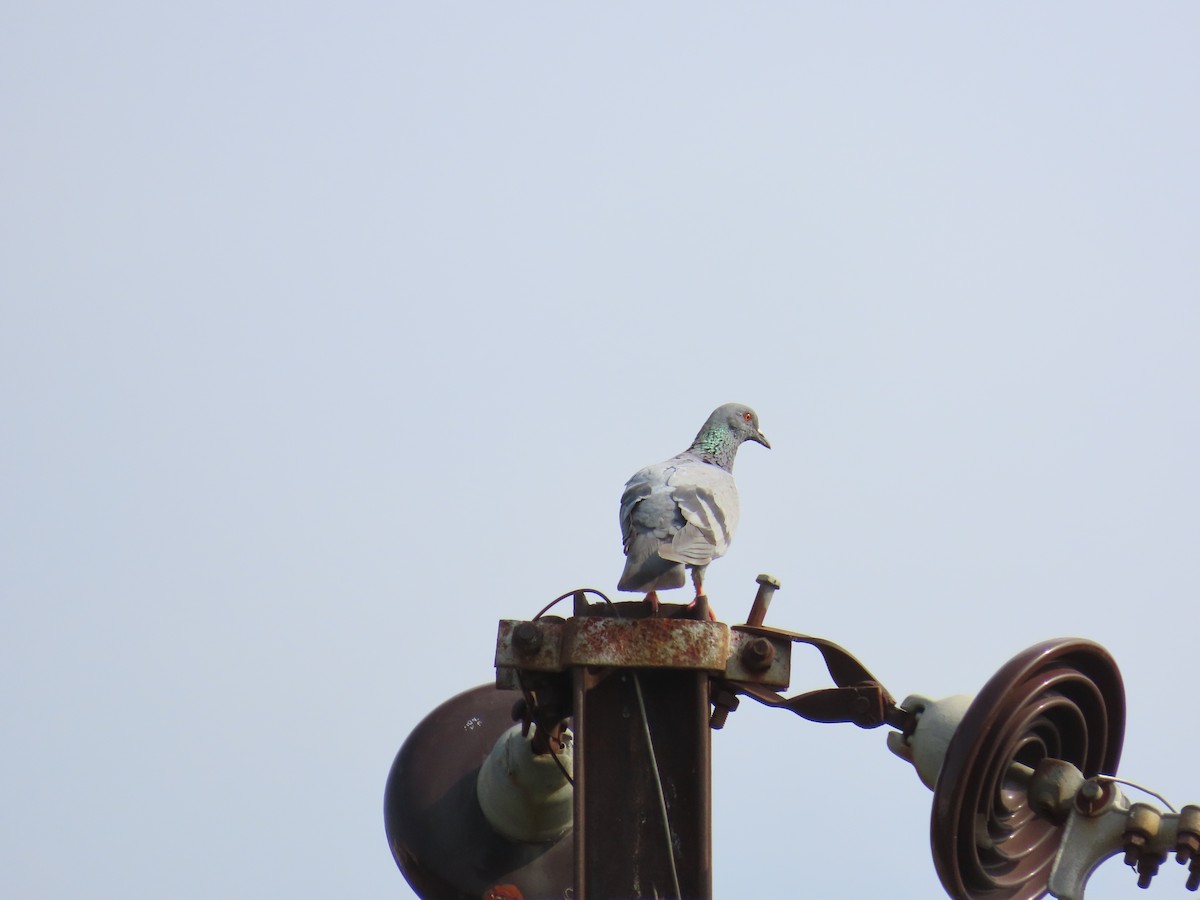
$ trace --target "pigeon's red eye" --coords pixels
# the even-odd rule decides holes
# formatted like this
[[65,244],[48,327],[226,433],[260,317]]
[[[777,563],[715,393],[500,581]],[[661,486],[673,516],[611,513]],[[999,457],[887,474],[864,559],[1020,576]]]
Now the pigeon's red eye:
[[743,414],[743,418],[746,423],[750,423],[752,420],[752,415],[750,412],[746,412]]

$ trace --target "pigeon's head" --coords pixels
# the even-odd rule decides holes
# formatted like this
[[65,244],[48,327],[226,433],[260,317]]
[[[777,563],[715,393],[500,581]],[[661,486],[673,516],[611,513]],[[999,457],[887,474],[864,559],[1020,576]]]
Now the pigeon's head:
[[730,403],[718,408],[710,419],[724,423],[740,443],[750,440],[760,444],[769,449],[771,445],[767,439],[760,430],[758,417],[754,410],[742,404]]
[[760,430],[758,417],[754,410],[743,404],[731,403],[719,407],[711,414],[698,434],[692,448],[707,459],[727,468],[731,466],[738,447],[747,440],[754,441],[770,449],[770,444]]

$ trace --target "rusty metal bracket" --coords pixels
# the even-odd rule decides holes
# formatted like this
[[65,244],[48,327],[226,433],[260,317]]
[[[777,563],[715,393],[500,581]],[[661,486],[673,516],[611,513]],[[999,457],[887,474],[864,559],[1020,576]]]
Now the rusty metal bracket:
[[545,618],[533,621],[501,620],[498,629],[495,660],[498,688],[517,688],[516,671],[547,673],[562,672],[575,667],[683,669],[704,671],[716,675],[725,673],[731,657],[730,627],[722,623],[674,618],[652,618],[630,619],[595,616],[578,616],[566,621]]
[[907,715],[882,685],[855,656],[834,642],[821,638],[758,625],[734,626],[734,631],[771,640],[773,647],[776,640],[811,645],[819,651],[836,687],[816,690],[785,698],[765,684],[727,678],[714,686],[714,697],[721,691],[745,695],[767,706],[787,709],[808,720],[823,723],[849,722],[863,728],[874,728],[886,723],[900,728],[907,722]]
[[[710,675],[713,704],[717,707],[709,722],[715,728],[721,728],[741,693],[767,706],[785,708],[813,722],[849,722],[868,729],[887,723],[904,730],[910,718],[856,656],[830,640],[762,625],[762,620],[779,580],[760,574],[758,592],[747,624],[730,626],[717,622],[678,617],[646,617],[642,604],[591,606],[576,592],[576,615],[568,620],[540,615],[532,621],[500,620],[495,659],[498,687],[526,691],[535,683],[551,696],[560,693],[559,685],[544,681],[571,670],[579,671],[584,679],[596,684],[615,669],[668,669],[701,671]],[[792,644],[808,644],[819,651],[835,686],[784,698],[779,692],[790,685]]]

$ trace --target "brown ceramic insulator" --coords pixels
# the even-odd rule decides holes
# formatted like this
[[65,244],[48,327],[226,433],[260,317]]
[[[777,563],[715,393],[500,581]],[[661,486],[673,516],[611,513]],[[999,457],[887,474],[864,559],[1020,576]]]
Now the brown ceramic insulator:
[[951,741],[936,785],[931,825],[931,841],[936,869],[947,892],[959,900],[1033,900],[1045,894],[1054,857],[1062,837],[1061,827],[1035,814],[1028,801],[1025,786],[1011,771],[1014,761],[1032,768],[1045,757],[1069,761],[1086,776],[1116,773],[1124,735],[1125,709],[1123,682],[1114,660],[1102,646],[1083,639],[1057,639],[1037,644],[1013,658],[993,676],[973,701]]

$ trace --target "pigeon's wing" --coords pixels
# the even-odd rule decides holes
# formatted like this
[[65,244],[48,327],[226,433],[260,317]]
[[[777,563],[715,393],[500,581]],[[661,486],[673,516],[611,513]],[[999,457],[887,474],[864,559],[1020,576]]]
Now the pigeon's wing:
[[686,577],[677,562],[659,556],[660,548],[670,545],[671,540],[686,523],[672,495],[673,488],[667,483],[677,462],[671,460],[645,468],[635,474],[626,485],[620,503],[620,519],[626,563],[618,588],[622,590],[648,590],[683,586]]
[[631,542],[639,536],[652,536],[659,539],[668,539],[684,524],[672,496],[672,490],[667,481],[674,469],[669,461],[642,469],[629,480],[621,497],[620,516],[623,543],[627,553]]
[[678,466],[668,479],[672,499],[684,521],[683,526],[676,531],[668,547],[660,548],[659,553],[665,558],[689,565],[702,566],[725,554],[737,525],[739,511],[736,487],[732,475],[719,467],[701,462]]

